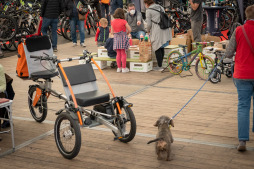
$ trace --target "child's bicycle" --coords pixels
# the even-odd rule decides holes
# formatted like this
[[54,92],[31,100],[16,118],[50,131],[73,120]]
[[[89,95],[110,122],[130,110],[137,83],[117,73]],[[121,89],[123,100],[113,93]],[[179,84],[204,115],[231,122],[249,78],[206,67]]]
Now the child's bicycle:
[[[210,74],[214,66],[214,62],[213,59],[208,56],[202,54],[202,46],[206,44],[208,44],[208,42],[198,42],[196,43],[197,49],[186,54],[186,49],[187,45],[180,45],[178,46],[183,48],[184,56],[178,51],[173,51],[169,53],[167,60],[167,66],[163,71],[167,68],[169,69],[170,73],[174,74],[175,75],[179,75],[182,77],[180,74],[181,74],[183,70],[186,71],[190,71],[191,65],[192,63],[196,58],[198,56],[200,57],[196,60],[195,67],[195,71],[197,76],[202,80],[206,80]],[[188,63],[188,58],[190,55],[190,60]],[[190,72],[191,74],[190,76],[194,75]]]
[[[36,56],[30,55],[30,58],[36,58],[32,60],[45,65],[51,65],[52,69],[47,68],[45,71],[42,71],[31,73],[30,78],[39,84],[35,85],[30,85],[28,93],[28,102],[31,114],[38,123],[44,121],[47,115],[47,101],[50,95],[60,98],[66,101],[63,109],[59,110],[56,114],[58,116],[55,122],[54,131],[54,135],[57,147],[61,154],[67,159],[71,159],[77,156],[81,147],[81,136],[80,127],[94,127],[102,124],[109,128],[113,132],[115,140],[119,140],[126,143],[130,141],[135,137],[136,131],[136,122],[135,117],[131,108],[133,105],[129,103],[122,97],[116,97],[106,77],[92,57],[91,53],[84,51],[82,57],[63,59],[60,60],[55,57],[51,57],[45,53],[43,56]],[[110,89],[113,96],[110,100],[110,94],[98,91],[95,74],[91,65],[90,61],[93,61],[105,79]],[[52,78],[59,75],[60,75],[66,96],[56,91],[51,88]],[[86,59],[86,64],[77,65],[63,68],[61,62],[76,60],[80,60],[81,59]],[[85,107],[94,106],[92,110]],[[53,68],[56,64],[57,71]]]
[[[214,52],[215,56],[215,67],[212,76],[211,74],[210,82],[215,83],[221,82],[221,74],[225,74],[228,78],[231,78],[233,74],[234,67],[234,63],[233,59],[225,58],[224,59],[225,52],[223,51],[217,50]],[[211,48],[210,51],[213,51],[213,48]]]

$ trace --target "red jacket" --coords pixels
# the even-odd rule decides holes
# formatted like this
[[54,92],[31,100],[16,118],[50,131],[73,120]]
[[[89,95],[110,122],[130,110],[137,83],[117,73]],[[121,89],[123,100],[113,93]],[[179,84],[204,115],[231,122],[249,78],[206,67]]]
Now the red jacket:
[[[243,33],[241,26],[239,26],[236,30],[236,39],[237,45],[236,49],[235,62],[234,74],[234,78],[241,79],[254,79],[254,54],[248,44]],[[254,21],[250,21],[247,21],[244,25],[245,30],[249,39],[251,43],[253,48],[254,48]]]

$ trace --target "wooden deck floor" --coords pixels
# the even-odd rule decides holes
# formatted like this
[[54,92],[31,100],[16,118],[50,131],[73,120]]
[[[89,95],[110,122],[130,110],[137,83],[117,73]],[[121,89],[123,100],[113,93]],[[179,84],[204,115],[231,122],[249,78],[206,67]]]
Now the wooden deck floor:
[[[0,59],[0,63],[4,66],[7,73],[15,79],[13,84],[16,94],[13,106],[14,130],[15,135],[16,151],[7,155],[3,155],[11,149],[11,139],[10,134],[0,134],[3,139],[0,143],[1,154],[0,162],[1,168],[104,168],[130,168],[134,169],[147,168],[158,168],[162,169],[166,168],[181,169],[189,168],[240,169],[254,169],[254,134],[250,132],[250,141],[247,143],[248,151],[241,153],[236,150],[237,142],[237,93],[232,81],[224,76],[221,83],[217,84],[212,84],[208,82],[204,88],[175,119],[175,127],[171,128],[175,141],[172,145],[172,152],[174,156],[172,161],[158,161],[155,153],[153,144],[147,145],[148,141],[154,138],[157,131],[153,124],[159,116],[164,115],[173,116],[193,95],[196,91],[204,82],[198,79],[195,74],[191,77],[182,78],[178,76],[172,76],[167,72],[163,73],[157,72],[120,74],[111,69],[106,69],[105,73],[111,83],[113,88],[118,95],[126,96],[128,101],[134,104],[133,110],[137,121],[137,134],[133,141],[127,144],[122,143],[118,141],[113,141],[113,133],[101,126],[92,129],[82,128],[82,145],[81,150],[78,156],[71,160],[64,159],[58,151],[55,143],[53,130],[56,117],[55,112],[63,107],[63,102],[51,96],[48,104],[49,110],[46,121],[40,124],[35,122],[31,117],[27,103],[27,92],[28,88],[33,82],[17,78],[15,74],[15,68],[17,57],[13,56],[8,58]],[[98,71],[95,71],[98,79],[98,83],[100,90],[108,91],[106,84],[102,79]],[[63,92],[61,88],[61,83],[59,79],[54,79],[53,87]],[[59,47],[59,51],[64,50],[66,43]],[[253,114],[251,108],[251,123],[252,125]]]

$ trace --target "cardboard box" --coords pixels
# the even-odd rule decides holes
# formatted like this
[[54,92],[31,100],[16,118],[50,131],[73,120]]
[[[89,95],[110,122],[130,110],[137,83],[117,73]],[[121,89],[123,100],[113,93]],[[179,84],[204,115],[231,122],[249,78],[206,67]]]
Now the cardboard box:
[[102,47],[98,47],[98,57],[109,57],[107,51],[107,49],[105,47],[101,46]]
[[153,62],[151,61],[145,63],[139,62],[130,62],[130,71],[139,72],[148,72],[152,70],[153,66]]
[[140,43],[139,39],[132,39],[132,45],[139,45],[139,41]]
[[172,38],[171,43],[169,44],[173,45],[177,45],[181,44],[182,45],[186,45],[187,38],[184,38],[183,36],[180,38]]

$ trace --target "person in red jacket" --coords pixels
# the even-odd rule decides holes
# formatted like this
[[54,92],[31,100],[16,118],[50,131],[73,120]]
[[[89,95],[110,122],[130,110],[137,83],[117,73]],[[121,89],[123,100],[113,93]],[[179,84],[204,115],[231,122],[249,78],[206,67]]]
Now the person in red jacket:
[[101,26],[97,28],[97,31],[95,37],[95,41],[97,46],[100,47],[98,46],[103,46],[105,45],[108,38],[109,38],[110,28],[108,26],[108,22],[106,18],[101,18],[100,21],[99,20]]
[[[235,63],[234,72],[233,76],[236,84],[238,95],[238,134],[239,144],[237,148],[238,151],[246,151],[246,141],[249,141],[249,131],[250,117],[251,97],[254,97],[254,30],[254,5],[250,5],[252,6],[247,7],[245,11],[246,16],[247,20],[245,24],[242,26],[237,27],[230,40],[229,45],[226,51],[226,57],[231,58],[234,54],[236,50],[235,59]],[[254,122],[253,123],[252,132],[254,132]],[[246,33],[245,36],[244,29]],[[254,117],[253,120],[254,121]]]

